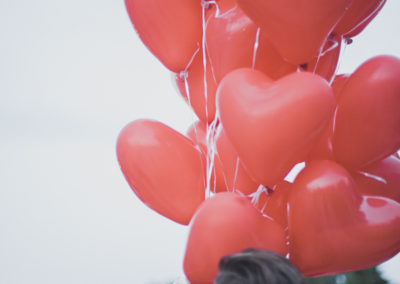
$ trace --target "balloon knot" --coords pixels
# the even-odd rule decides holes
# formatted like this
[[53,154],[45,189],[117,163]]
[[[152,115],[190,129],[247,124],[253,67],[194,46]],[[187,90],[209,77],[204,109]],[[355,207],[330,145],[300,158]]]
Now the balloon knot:
[[344,37],[344,40],[347,45],[350,45],[353,41],[353,39],[349,37]]
[[201,4],[204,9],[210,9],[211,7],[211,3],[209,1],[205,0],[201,0]]

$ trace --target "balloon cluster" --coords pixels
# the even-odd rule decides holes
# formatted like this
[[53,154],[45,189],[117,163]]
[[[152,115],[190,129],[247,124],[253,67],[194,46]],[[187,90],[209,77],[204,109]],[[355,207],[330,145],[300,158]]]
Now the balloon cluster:
[[[217,272],[217,263],[222,256],[249,248],[268,249],[287,256],[307,276],[324,275],[360,269],[375,265],[397,254],[400,248],[400,159],[397,153],[400,147],[400,59],[392,56],[377,56],[365,62],[352,74],[335,75],[342,44],[346,44],[364,29],[385,4],[385,0],[217,0],[211,1],[189,0],[124,0],[135,29],[146,46],[174,74],[179,91],[199,118],[185,136],[159,122],[145,119],[132,122],[123,129],[118,139],[117,154],[122,171],[132,189],[146,205],[166,217],[181,224],[191,224],[184,262],[185,274],[192,283],[211,283]],[[291,183],[284,179],[294,166],[305,161],[305,167]]]

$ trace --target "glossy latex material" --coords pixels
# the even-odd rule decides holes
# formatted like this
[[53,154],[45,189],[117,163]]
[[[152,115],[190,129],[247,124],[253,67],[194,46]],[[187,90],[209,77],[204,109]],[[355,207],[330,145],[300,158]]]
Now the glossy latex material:
[[[261,30],[257,39],[257,31],[258,27],[245,14],[237,5],[231,9],[222,15],[215,15],[208,18],[206,29],[206,42],[215,77],[218,83],[229,72],[238,68],[248,67],[249,68],[253,66],[253,60],[255,69],[262,71],[274,79],[276,79],[285,75],[296,71],[298,66],[285,62]],[[257,40],[258,45],[255,53],[255,46]]]
[[201,121],[197,121],[190,126],[186,133],[186,136],[193,142],[197,149],[201,150],[201,156],[205,170],[205,173],[207,173],[207,157],[208,153],[207,142],[207,124]]
[[125,0],[126,7],[131,20],[140,38],[150,51],[171,71],[178,72],[185,69],[191,58],[200,45],[202,36],[202,10],[199,0],[134,0]]
[[267,76],[260,72],[250,69],[239,69],[228,74],[219,85],[217,99],[221,122],[229,139],[236,150],[247,171],[253,180],[270,188],[285,177],[291,168],[296,164],[304,160],[318,137],[326,126],[332,114],[334,106],[334,100],[331,88],[321,77],[305,72],[291,74],[273,83]]
[[353,0],[349,8],[344,15],[335,28],[334,32],[338,34],[343,35],[346,37],[351,37],[355,36],[361,32],[373,19],[383,7],[386,1],[387,0]]
[[373,266],[395,255],[400,249],[400,204],[390,199],[381,197],[365,196],[360,195],[350,174],[342,167],[331,161],[315,161],[308,164],[295,181],[290,191],[288,216],[290,251],[290,258],[303,274],[310,276],[333,274],[362,269]]
[[274,190],[270,195],[265,204],[263,209],[263,213],[269,216],[284,228],[288,227],[287,218],[287,204],[289,193],[290,193],[291,183],[285,181],[281,181],[283,182],[278,183]]
[[[317,142],[311,151],[307,159],[308,160],[313,160],[324,159],[335,160],[332,149],[333,124],[334,120],[332,116],[331,122],[325,129]],[[334,79],[331,85],[335,98],[336,103],[340,98],[340,93],[348,79],[349,75],[345,74],[341,74],[334,77]]]
[[[215,98],[217,86],[212,73],[210,64],[208,58],[206,64],[206,73],[207,95],[205,91],[203,53],[201,49],[196,55],[186,71],[175,75],[176,84],[180,93],[196,114],[201,121],[208,123],[213,121],[215,117]],[[186,84],[185,81],[185,76],[186,78]]]
[[390,198],[400,203],[400,159],[395,156],[390,156],[369,166],[363,169],[358,173],[351,174],[356,182],[360,191],[364,194],[383,196],[384,197]]
[[204,167],[200,152],[189,139],[163,124],[155,121],[147,120],[137,120],[127,125],[120,133],[117,144],[117,155],[122,172],[135,194],[148,206],[165,217],[181,224],[188,224],[197,207],[204,199],[204,182],[205,178]]
[[199,208],[192,221],[185,254],[184,263],[184,270],[187,277],[191,283],[195,284],[200,283],[204,284],[209,283],[213,283],[213,279],[217,274],[218,264],[222,256],[241,251],[248,248],[272,250],[283,255],[287,253],[286,241],[286,237],[282,227],[270,219],[263,217],[257,209],[255,209],[248,199],[238,194],[225,192],[226,193],[219,193],[210,199],[206,200]]
[[331,86],[334,92],[336,102],[337,100],[337,103],[340,99],[340,95],[344,86],[347,82],[350,76],[349,74],[340,74],[335,76]]
[[393,153],[400,147],[400,59],[390,56],[379,56],[371,59],[360,66],[350,77],[341,92],[336,113],[333,140],[333,152],[337,161],[349,168],[354,169],[360,169]]
[[237,6],[236,1],[234,0],[215,0],[215,2],[219,10],[213,9],[213,13],[217,15],[221,15],[225,13],[236,6]]
[[243,166],[233,146],[226,135],[225,131],[222,129],[216,138],[216,154],[214,158],[216,181],[216,192],[237,190],[247,195],[256,191],[259,185],[259,184],[251,179]]
[[186,136],[190,138],[194,144],[198,145],[200,149],[204,154],[206,156],[208,151],[207,146],[207,126],[204,122],[200,121],[197,121],[190,126],[186,133]]
[[325,128],[312,149],[311,150],[306,160],[308,161],[315,160],[325,159],[334,160],[334,156],[332,150],[332,140],[331,142],[333,132],[333,128],[332,123],[329,123]]
[[328,36],[341,17],[342,17],[347,7],[351,4],[352,0],[311,0],[307,1],[289,0],[237,0],[238,4],[255,23],[262,28],[284,59],[294,64],[303,64],[312,60],[317,57]]

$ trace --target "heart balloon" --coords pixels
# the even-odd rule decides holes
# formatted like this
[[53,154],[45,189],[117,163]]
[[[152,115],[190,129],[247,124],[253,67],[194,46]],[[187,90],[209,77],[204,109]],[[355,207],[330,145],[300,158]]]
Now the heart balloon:
[[328,36],[353,0],[312,0],[299,2],[298,0],[236,0],[239,5],[246,13],[267,35],[283,58],[294,64],[303,64],[312,60],[318,56]]
[[400,203],[400,159],[395,156],[390,156],[373,164],[352,175],[356,182],[360,191],[364,194],[372,195],[376,195],[385,197],[390,198]]
[[140,0],[125,0],[126,7],[131,20],[140,38],[147,47],[166,67],[172,71],[177,72],[184,70],[192,57],[201,44],[202,34],[202,10],[200,1],[196,0],[148,0],[144,1]]
[[223,256],[241,251],[248,248],[272,250],[283,255],[287,254],[286,237],[284,232],[280,225],[268,218],[262,216],[260,212],[254,207],[248,199],[238,194],[226,192],[216,194],[215,196],[207,200],[200,206],[192,220],[184,260],[184,271],[191,284],[203,284],[212,283],[218,271],[218,263]]
[[400,147],[400,59],[390,56],[378,56],[369,60],[360,66],[350,77],[340,93],[334,124],[334,130],[332,142],[333,148],[333,152],[337,161],[348,168],[357,170],[363,168],[372,163],[384,158],[397,151]]
[[[200,120],[204,122],[209,123],[213,121],[215,117],[215,97],[217,86],[214,78],[209,60],[206,61],[206,75],[204,71],[203,53],[201,49],[194,57],[187,70],[175,75],[175,80],[180,93],[186,101],[192,108]],[[207,92],[204,92],[206,88]]]
[[259,186],[260,185],[251,179],[243,166],[234,148],[226,135],[225,131],[222,129],[216,138],[216,152],[214,160],[215,165],[216,185],[216,192],[229,191],[239,191],[246,195],[250,194],[256,191]]
[[352,37],[358,34],[367,26],[383,7],[387,0],[353,0],[347,11],[336,26],[334,32],[338,34],[343,35],[346,37]]
[[334,109],[334,100],[331,88],[320,76],[305,72],[293,73],[273,83],[268,77],[259,71],[248,69],[238,69],[228,74],[221,82],[218,89],[217,102],[221,120],[224,130],[239,156],[245,168],[253,180],[270,188],[285,177],[294,165],[304,160],[318,137],[326,126]]
[[370,267],[390,258],[400,251],[400,204],[390,199],[379,197],[360,195],[356,185],[350,174],[341,166],[332,161],[311,161],[295,180],[290,191],[288,216],[290,260],[307,276],[312,276],[341,273]]
[[206,39],[207,49],[217,82],[220,82],[226,74],[238,68],[249,67],[254,66],[256,70],[261,70],[272,78],[276,79],[285,75],[296,71],[297,66],[284,61],[267,38],[262,31],[258,31],[258,27],[246,15],[238,6],[234,6],[221,16],[217,14],[209,17],[206,27]]
[[120,133],[117,144],[117,156],[122,172],[135,194],[148,206],[165,217],[181,224],[188,224],[197,207],[205,198],[204,186],[205,176],[204,172],[205,168],[202,161],[201,154],[189,139],[163,124],[159,122],[148,120],[137,120],[127,125]]

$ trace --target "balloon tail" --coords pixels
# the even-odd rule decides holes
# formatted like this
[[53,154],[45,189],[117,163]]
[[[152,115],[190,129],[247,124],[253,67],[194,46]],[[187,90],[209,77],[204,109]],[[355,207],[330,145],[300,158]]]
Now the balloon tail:
[[[260,196],[263,194],[267,194],[268,196],[269,191],[270,190],[266,187],[260,184],[256,191],[250,195],[252,197],[251,202],[256,208],[259,202]],[[266,205],[265,203],[262,209],[263,210],[264,210]]]

